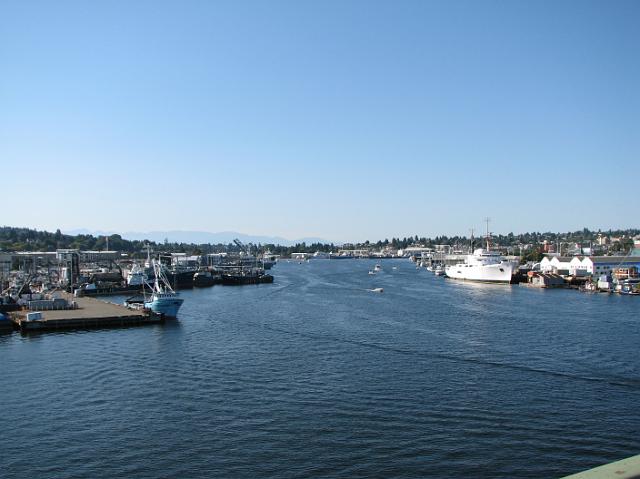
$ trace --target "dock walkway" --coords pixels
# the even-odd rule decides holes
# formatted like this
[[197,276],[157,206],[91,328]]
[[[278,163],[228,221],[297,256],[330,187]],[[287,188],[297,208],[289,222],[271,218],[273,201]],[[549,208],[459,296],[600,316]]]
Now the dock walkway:
[[63,329],[82,329],[96,327],[117,327],[138,325],[155,324],[162,322],[164,318],[146,311],[133,310],[121,305],[110,303],[87,297],[76,298],[66,294],[67,301],[76,301],[77,309],[42,311],[42,319],[27,321],[27,311],[20,311],[11,314],[11,320],[21,331]]

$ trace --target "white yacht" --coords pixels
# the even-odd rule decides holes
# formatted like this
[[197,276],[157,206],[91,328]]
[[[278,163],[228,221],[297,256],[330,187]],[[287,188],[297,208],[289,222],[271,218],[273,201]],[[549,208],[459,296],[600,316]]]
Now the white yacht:
[[516,266],[514,263],[505,259],[499,253],[480,248],[475,250],[473,254],[467,256],[465,262],[446,266],[445,271],[446,276],[450,278],[466,280],[487,282],[510,283]]
[[491,251],[490,242],[490,236],[487,223],[487,235],[486,239],[487,245],[486,249],[481,248],[475,249],[473,253],[466,256],[464,263],[460,263],[453,265],[447,265],[445,269],[445,273],[447,277],[455,279],[484,282],[507,283],[511,282],[513,274],[517,267],[517,263],[506,259],[499,253],[495,251]]
[[144,307],[151,310],[155,313],[164,315],[166,317],[175,318],[184,300],[172,289],[162,270],[160,262],[152,259],[152,264],[155,278],[150,299],[145,297]]

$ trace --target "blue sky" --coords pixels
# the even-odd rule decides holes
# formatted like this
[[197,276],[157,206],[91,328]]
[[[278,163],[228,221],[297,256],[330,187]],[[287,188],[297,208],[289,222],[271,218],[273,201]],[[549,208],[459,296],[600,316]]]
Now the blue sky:
[[53,230],[79,228],[121,231],[177,230],[233,231],[288,237],[318,236],[339,242],[410,235],[465,234],[489,215],[494,232],[561,231],[583,228],[639,227],[637,184],[640,172],[640,2],[538,1],[389,1],[292,1],[252,2],[180,1],[36,2],[0,2],[0,153],[5,208],[0,223]]

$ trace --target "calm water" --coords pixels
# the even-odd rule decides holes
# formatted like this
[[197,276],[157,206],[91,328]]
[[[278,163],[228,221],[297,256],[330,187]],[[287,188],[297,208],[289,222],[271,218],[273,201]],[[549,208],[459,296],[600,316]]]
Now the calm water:
[[[452,282],[415,269],[409,261],[387,260],[378,276],[366,275],[374,261],[319,261],[307,263],[279,263],[274,285],[212,288],[182,292],[185,300],[179,321],[161,326],[113,330],[0,336],[0,440],[2,478],[47,477],[223,477],[227,478],[370,477],[555,477],[640,453],[640,302],[637,298]],[[384,294],[368,292],[372,287],[384,287]]]

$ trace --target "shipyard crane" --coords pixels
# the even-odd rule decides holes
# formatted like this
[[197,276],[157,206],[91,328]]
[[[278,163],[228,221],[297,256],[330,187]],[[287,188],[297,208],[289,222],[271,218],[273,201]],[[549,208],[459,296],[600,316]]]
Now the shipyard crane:
[[251,244],[247,245],[244,244],[237,238],[233,240],[234,242],[239,248],[241,252],[245,252],[248,255],[252,254],[251,253]]

